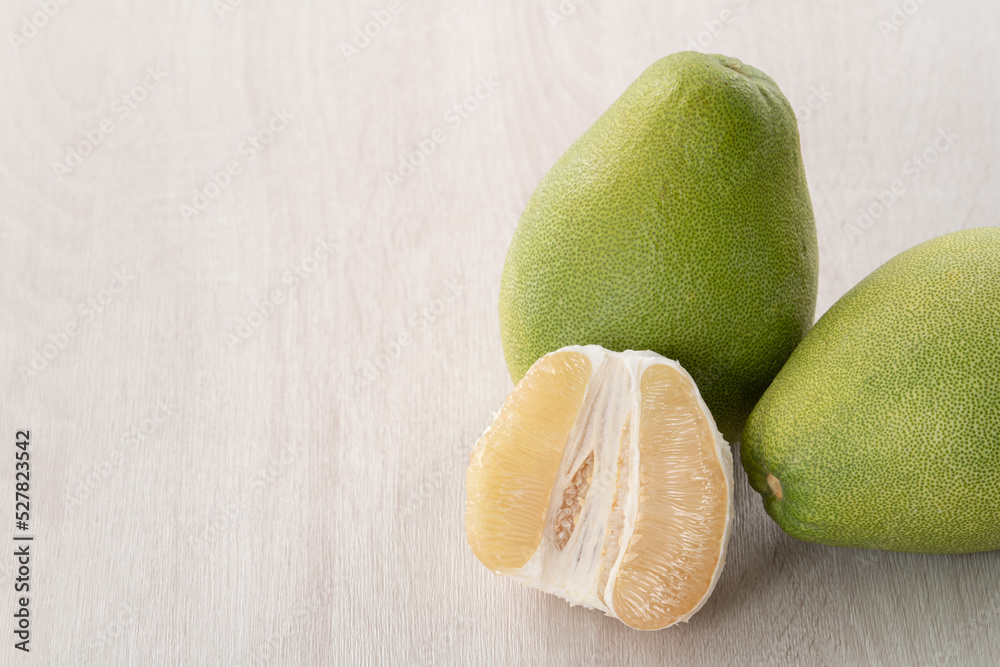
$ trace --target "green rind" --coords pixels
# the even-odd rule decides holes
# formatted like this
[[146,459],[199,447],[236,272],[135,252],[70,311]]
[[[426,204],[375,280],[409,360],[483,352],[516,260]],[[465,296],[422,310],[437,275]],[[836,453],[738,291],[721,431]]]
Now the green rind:
[[[960,231],[923,243],[891,259],[842,297],[817,323],[789,359],[748,419],[741,447],[742,461],[754,489],[763,496],[765,509],[787,533],[802,540],[840,546],[929,553],[961,553],[1000,549],[1000,227]],[[767,485],[768,472],[781,481],[782,499],[778,499]]]
[[680,362],[692,374],[727,440],[735,442],[751,409],[813,321],[817,280],[816,234],[793,111],[772,80],[758,70],[726,57],[683,52],[660,60],[643,73],[600,119],[557,161],[530,199],[510,246],[501,282],[500,315],[502,340],[511,376],[516,382],[539,356],[567,345],[598,344],[612,350],[649,349]]

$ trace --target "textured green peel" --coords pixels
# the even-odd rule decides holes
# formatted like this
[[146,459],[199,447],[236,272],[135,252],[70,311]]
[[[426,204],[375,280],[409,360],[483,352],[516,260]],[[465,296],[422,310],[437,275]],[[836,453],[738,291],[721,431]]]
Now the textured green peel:
[[773,81],[760,71],[725,56],[681,53],[662,59],[646,70],[549,171],[528,203],[512,241],[503,272],[500,297],[501,333],[509,370],[516,382],[540,356],[567,345],[598,344],[613,350],[648,349],[678,360],[691,372],[726,438],[735,442],[752,407],[812,323],[817,285],[816,234],[793,111]]
[[[823,316],[793,354],[748,419],[741,449],[743,464],[768,513],[790,535],[808,541],[843,546],[915,552],[956,553],[1000,549],[1000,357],[1000,227],[961,231],[923,243],[893,258],[852,289]],[[768,476],[780,479],[783,497],[776,496]]]

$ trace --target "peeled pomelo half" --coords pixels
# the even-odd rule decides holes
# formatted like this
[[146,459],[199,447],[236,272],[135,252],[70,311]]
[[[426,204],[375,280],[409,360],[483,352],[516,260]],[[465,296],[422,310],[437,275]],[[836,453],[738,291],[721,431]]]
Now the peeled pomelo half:
[[594,345],[566,347],[541,357],[521,379],[473,450],[466,480],[467,500],[465,518],[467,539],[476,557],[494,573],[512,577],[531,587],[560,596],[572,604],[598,609],[634,628],[654,631],[688,619],[707,601],[722,571],[732,518],[733,464],[731,453],[689,374],[678,363],[651,352],[612,352]]

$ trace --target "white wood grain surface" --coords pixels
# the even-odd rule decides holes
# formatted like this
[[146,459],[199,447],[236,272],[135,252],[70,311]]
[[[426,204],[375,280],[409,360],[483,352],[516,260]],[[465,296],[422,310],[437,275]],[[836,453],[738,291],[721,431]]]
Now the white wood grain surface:
[[[0,539],[13,545],[14,431],[32,430],[31,654],[13,650],[13,546],[0,548],[0,664],[75,665],[425,665],[996,664],[999,554],[942,557],[845,550],[796,542],[774,526],[737,468],[737,516],[728,564],[713,598],[687,625],[649,634],[490,575],[469,553],[463,534],[464,470],[469,451],[510,388],[498,335],[497,294],[502,262],[520,210],[547,169],[646,66],[665,54],[692,47],[739,57],[773,75],[799,112],[802,144],[819,231],[821,270],[818,315],[873,268],[913,244],[949,231],[997,223],[1000,96],[1000,6],[987,0],[616,2],[610,0],[473,3],[401,0],[340,3],[216,0],[193,3],[7,0],[0,11],[0,185],[2,428],[0,432]],[[858,214],[897,182],[901,195],[859,225]],[[345,54],[357,31],[381,17],[377,34]],[[409,156],[420,165],[387,179]]]

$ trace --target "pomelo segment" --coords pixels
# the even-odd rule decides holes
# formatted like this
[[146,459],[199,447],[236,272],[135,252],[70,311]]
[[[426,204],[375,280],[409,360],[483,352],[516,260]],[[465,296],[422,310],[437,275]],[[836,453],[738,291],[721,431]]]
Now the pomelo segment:
[[614,602],[618,615],[631,626],[653,630],[661,619],[685,616],[700,605],[721,571],[720,561],[729,532],[718,527],[728,527],[731,485],[720,463],[711,420],[699,407],[696,390],[689,378],[667,365],[656,365],[646,369],[641,378],[641,428],[639,436],[640,467],[638,521],[627,551],[629,558],[618,571]]
[[484,565],[494,571],[522,567],[540,545],[550,497],[565,443],[566,436],[576,420],[591,372],[591,361],[584,354],[569,352],[540,360],[525,377],[519,390],[510,394],[496,420],[474,450],[466,479],[467,494],[466,529],[468,541]]
[[659,629],[687,619],[706,602],[723,568],[732,517],[732,456],[690,376],[678,363],[651,352],[611,352],[599,346],[571,346],[541,357],[521,380],[473,451],[467,476],[466,533],[475,556],[492,571],[589,608],[598,609],[636,629]]

